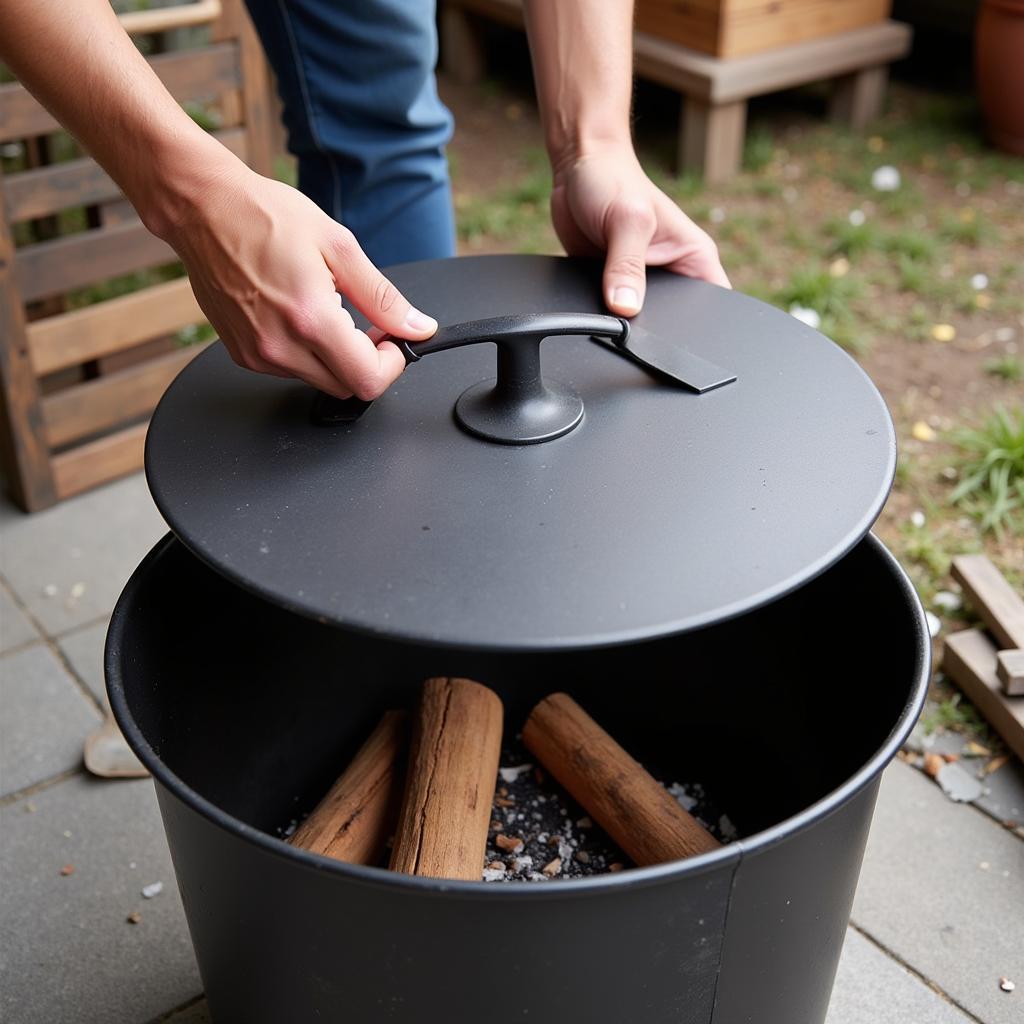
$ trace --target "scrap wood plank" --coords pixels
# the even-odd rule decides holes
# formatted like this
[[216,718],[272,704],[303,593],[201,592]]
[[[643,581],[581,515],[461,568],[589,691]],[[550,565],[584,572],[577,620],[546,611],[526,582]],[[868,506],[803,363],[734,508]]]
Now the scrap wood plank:
[[981,629],[970,629],[948,635],[944,643],[943,670],[960,688],[1019,758],[1024,759],[1024,697],[1006,697],[1001,691],[1001,685],[996,675],[997,651],[987,635]]
[[1024,696],[1024,650],[1005,650],[998,653],[997,675],[1002,684],[1004,692],[1010,696]]
[[958,556],[952,560],[952,576],[962,587],[967,598],[997,641],[1001,649],[1024,649],[1024,601],[987,557],[983,554]]

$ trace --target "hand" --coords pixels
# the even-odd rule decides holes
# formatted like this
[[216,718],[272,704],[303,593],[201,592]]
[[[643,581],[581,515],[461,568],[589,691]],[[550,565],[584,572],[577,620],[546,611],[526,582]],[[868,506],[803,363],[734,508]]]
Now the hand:
[[[350,231],[330,218],[293,187],[262,177],[237,162],[212,178],[197,201],[160,232],[185,262],[197,301],[237,364],[256,371],[303,381],[336,397],[369,400],[379,397],[404,370],[406,361],[395,343],[380,340],[382,332],[419,342],[437,330],[437,322],[414,308],[367,258]],[[340,305],[339,291],[380,330],[373,337],[355,328],[351,314]]]
[[557,234],[569,255],[605,256],[603,291],[607,306],[612,312],[629,317],[639,312],[644,302],[646,266],[661,266],[673,272],[705,280],[724,287],[732,287],[718,258],[717,248],[708,234],[690,220],[669,197],[656,187],[643,170],[630,146],[591,153],[556,166],[551,202],[552,220]]

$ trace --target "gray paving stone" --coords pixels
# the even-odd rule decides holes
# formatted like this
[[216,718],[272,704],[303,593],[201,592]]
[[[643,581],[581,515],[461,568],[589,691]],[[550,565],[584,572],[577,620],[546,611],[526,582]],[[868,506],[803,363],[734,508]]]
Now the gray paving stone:
[[52,651],[40,643],[0,657],[0,794],[10,794],[81,764],[84,737],[102,719],[95,707],[90,704]]
[[6,502],[0,505],[0,571],[46,632],[54,636],[109,614],[126,580],[146,552],[167,531],[149,495],[143,476],[137,474],[35,514],[25,515]]
[[850,928],[847,934],[826,1024],[971,1024],[969,1018],[857,932]]
[[[914,769],[897,761],[886,770],[851,919],[859,929],[947,993],[955,1002],[987,1024],[1019,1024],[1024,1011],[1021,999],[1024,959],[1024,842],[972,807],[951,802],[933,782]],[[1016,980],[1019,990],[1009,995],[998,989],[1001,974]]]
[[[82,774],[0,810],[0,863],[4,864],[3,913],[0,917],[0,1020],[21,1024],[144,1024],[197,996],[202,991],[150,781],[95,781]],[[162,893],[149,901],[140,896],[142,886],[159,880],[165,884]],[[125,919],[134,910],[143,918],[137,925]],[[62,878],[61,867],[72,864],[75,872]]]
[[0,583],[0,654],[40,638],[39,633],[17,605],[5,587]]
[[103,655],[105,639],[108,623],[106,619],[63,635],[59,640],[58,645],[73,670],[83,682],[101,705],[107,704],[103,664]]

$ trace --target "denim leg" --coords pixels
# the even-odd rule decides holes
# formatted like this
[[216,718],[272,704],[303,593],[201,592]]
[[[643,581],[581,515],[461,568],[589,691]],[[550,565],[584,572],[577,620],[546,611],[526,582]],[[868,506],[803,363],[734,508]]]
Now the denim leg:
[[454,253],[454,226],[445,147],[452,130],[452,117],[437,95],[434,71],[437,55],[434,0],[246,0],[279,84],[290,150],[299,160],[299,188],[333,218],[349,227],[371,259],[380,266],[413,260],[449,256]]

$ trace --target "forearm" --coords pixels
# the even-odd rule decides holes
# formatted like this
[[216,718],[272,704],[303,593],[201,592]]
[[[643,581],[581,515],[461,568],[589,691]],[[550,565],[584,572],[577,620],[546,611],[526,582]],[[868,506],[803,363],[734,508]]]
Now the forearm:
[[607,146],[630,145],[630,116],[632,81],[632,0],[526,0],[526,18],[538,98],[547,146],[554,168]]
[[189,202],[214,178],[239,161],[195,124],[172,98],[121,27],[107,0],[4,0],[0,5],[0,57],[23,83],[113,177],[152,231],[166,235]]

